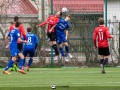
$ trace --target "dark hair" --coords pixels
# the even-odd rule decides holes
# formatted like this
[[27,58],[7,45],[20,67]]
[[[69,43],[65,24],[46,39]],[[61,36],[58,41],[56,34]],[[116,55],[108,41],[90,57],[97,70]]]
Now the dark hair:
[[99,16],[98,23],[101,25],[105,24],[104,23],[104,19],[100,17]]
[[62,14],[64,13],[60,12],[60,16],[64,15]]
[[14,19],[15,22],[18,22],[19,18],[18,16],[15,16]]
[[16,22],[15,25],[16,29],[17,28],[20,26],[20,22]]
[[32,30],[31,26],[30,28],[29,26],[27,29],[27,32],[31,32]]

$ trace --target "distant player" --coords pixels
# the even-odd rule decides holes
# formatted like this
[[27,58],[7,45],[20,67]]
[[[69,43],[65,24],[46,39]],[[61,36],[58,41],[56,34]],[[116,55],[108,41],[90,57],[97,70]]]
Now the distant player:
[[[21,23],[18,29],[20,33],[20,37],[23,37],[27,40],[25,32],[24,27]],[[11,32],[15,27],[15,23],[19,21],[19,17],[17,16],[14,17],[14,23],[13,21],[9,28],[9,32]],[[17,43],[17,47],[20,52],[21,52],[23,48],[23,44],[19,41]],[[16,69],[14,70],[17,71],[17,62],[19,62],[19,56],[15,63],[10,69],[12,70]]]
[[[8,70],[13,64],[16,60],[17,55],[21,56],[20,57],[19,64],[19,72],[23,74],[26,74],[24,70],[22,70],[22,69],[24,58],[23,54],[18,50],[17,45],[17,41],[19,40],[21,42],[25,42],[26,44],[26,41],[25,40],[21,40],[20,35],[18,28],[19,28],[20,24],[19,22],[16,22],[15,27],[11,32],[10,31],[7,37],[6,36],[6,41],[8,41],[8,37],[10,37],[10,46],[9,44],[10,51],[12,58],[8,63],[8,64],[5,68],[3,72],[5,74],[10,74],[10,72]],[[8,42],[6,42],[6,45],[8,45]]]
[[63,47],[62,44],[64,44],[67,55],[69,58],[72,58],[72,56],[69,52],[69,47],[67,41],[68,34],[68,30],[70,26],[70,21],[69,23],[70,17],[68,14],[65,19],[61,18],[57,24],[56,27],[56,32],[57,42],[59,45],[59,50],[64,60],[65,60],[65,53],[62,47]]
[[109,55],[110,55],[109,49],[108,38],[113,38],[112,34],[111,36],[110,34],[107,27],[104,26],[104,19],[103,18],[99,18],[98,20],[99,26],[95,28],[93,36],[95,48],[98,48],[98,52],[100,56],[101,61],[100,59],[100,65],[102,68],[102,73],[106,73],[105,72],[104,66],[107,64]]
[[[35,51],[38,45],[38,38],[36,34],[34,34],[31,32],[32,28],[31,27],[27,28],[27,32],[26,36],[28,40],[28,43],[24,44],[23,53],[23,54],[26,60],[26,55],[27,57],[28,53],[30,58],[27,65],[26,70],[29,71],[29,68],[33,61],[33,56],[34,58]],[[24,63],[25,65],[25,60]],[[24,66],[24,65],[23,64],[23,66]]]
[[48,19],[37,26],[39,27],[43,26],[47,24],[48,24],[47,29],[47,35],[50,40],[50,43],[55,52],[55,57],[53,58],[59,59],[59,53],[56,42],[56,35],[54,25],[58,23],[59,20],[62,15],[62,13],[60,12],[58,12],[54,15],[52,15],[47,18]]

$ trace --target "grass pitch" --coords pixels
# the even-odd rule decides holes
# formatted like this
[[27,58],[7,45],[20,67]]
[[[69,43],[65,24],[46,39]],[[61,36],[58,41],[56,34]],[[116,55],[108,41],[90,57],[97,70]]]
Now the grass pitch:
[[13,71],[15,72],[11,72],[11,75],[6,75],[2,74],[3,69],[0,69],[1,74],[0,77],[0,90],[52,90],[51,87],[51,85],[55,84],[56,86],[56,90],[120,90],[120,68],[116,68],[115,67],[111,68],[106,68],[106,74],[101,74],[101,69],[99,68],[31,68],[30,71],[25,74],[26,75]]

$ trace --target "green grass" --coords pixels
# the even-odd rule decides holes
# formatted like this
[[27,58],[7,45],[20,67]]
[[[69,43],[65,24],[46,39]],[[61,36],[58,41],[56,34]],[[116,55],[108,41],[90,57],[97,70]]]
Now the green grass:
[[106,74],[101,74],[101,69],[99,68],[31,68],[31,71],[26,73],[26,75],[18,73],[19,72],[11,72],[11,75],[6,75],[2,74],[2,70],[4,69],[0,69],[1,74],[0,77],[0,90],[36,90],[51,90],[51,85],[56,84],[56,90],[120,90],[120,68],[106,68]]

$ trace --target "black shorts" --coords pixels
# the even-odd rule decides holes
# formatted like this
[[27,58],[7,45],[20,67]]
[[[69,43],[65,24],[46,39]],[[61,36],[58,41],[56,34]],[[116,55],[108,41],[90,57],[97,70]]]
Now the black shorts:
[[99,55],[103,55],[106,56],[110,55],[109,48],[110,47],[106,47],[104,48],[98,48],[98,51]]
[[50,32],[52,33],[47,33],[47,35],[51,42],[52,41],[56,41],[56,33],[54,32]]
[[17,43],[17,47],[20,52],[21,52],[23,48],[23,44],[21,43]]

